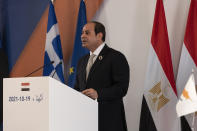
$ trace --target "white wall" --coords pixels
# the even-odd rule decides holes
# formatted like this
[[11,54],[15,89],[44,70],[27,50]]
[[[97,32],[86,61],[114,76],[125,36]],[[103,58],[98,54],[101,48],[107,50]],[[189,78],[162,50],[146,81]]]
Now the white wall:
[[[130,75],[131,77],[129,90],[124,102],[125,102],[126,113],[127,123],[129,131],[139,131],[139,124],[144,83],[146,70],[147,60],[149,52],[150,41],[151,37],[152,29],[154,14],[155,10],[156,0],[104,0],[104,1],[100,9],[97,13],[94,19],[99,21],[103,23],[106,27],[107,36],[106,41],[108,45],[124,53],[129,63],[130,67]],[[167,24],[170,43],[172,55],[173,66],[176,78],[177,73],[180,54],[184,37],[185,26],[186,24],[190,0],[164,0],[164,6],[166,14]]]

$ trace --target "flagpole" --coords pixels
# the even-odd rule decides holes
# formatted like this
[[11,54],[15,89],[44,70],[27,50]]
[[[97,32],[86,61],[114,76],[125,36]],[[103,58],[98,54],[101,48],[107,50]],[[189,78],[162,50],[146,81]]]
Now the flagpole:
[[[195,131],[195,125],[194,127],[195,121],[195,112],[193,113],[192,124],[192,131]],[[192,73],[194,76],[194,69],[192,69]]]
[[192,131],[195,131],[195,125],[194,127],[195,119],[195,111],[193,114],[192,125],[191,124],[192,128],[191,127]]

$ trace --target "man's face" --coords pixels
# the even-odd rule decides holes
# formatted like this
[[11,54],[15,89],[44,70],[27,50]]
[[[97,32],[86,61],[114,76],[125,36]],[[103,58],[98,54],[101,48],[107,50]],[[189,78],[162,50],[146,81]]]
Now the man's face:
[[83,28],[81,38],[83,48],[84,47],[90,50],[90,51],[94,51],[98,46],[99,44],[99,40],[98,33],[96,36],[94,29],[94,23],[90,23],[86,24]]

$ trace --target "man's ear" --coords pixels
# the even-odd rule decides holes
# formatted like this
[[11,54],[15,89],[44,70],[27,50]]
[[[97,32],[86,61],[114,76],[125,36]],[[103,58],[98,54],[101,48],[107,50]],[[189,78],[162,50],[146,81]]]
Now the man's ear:
[[97,38],[98,40],[102,40],[103,34],[101,32],[97,34]]

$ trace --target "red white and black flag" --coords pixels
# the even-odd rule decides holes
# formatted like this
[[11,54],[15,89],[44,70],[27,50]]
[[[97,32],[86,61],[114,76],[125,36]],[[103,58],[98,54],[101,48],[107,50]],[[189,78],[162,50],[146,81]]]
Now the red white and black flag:
[[[165,15],[163,3],[163,0],[157,0],[154,20],[152,32],[151,44],[148,64],[146,77],[144,91],[144,104],[147,104],[147,113],[150,113],[147,119],[143,114],[144,109],[143,108],[144,105],[142,105],[141,119],[140,124],[140,131],[177,131],[181,131],[181,123],[176,113],[177,94],[176,87],[173,70],[171,55],[170,47],[167,28]],[[144,127],[144,119],[146,120],[146,123]]]

